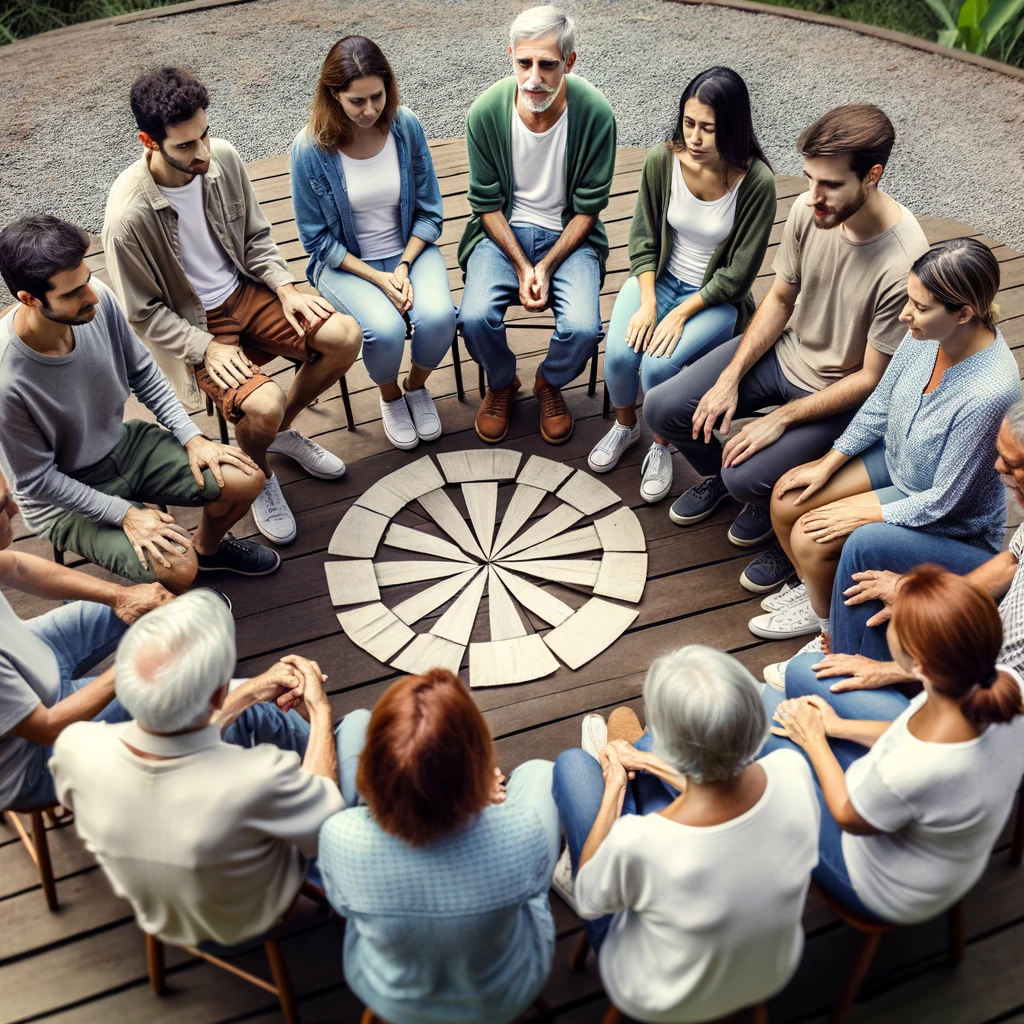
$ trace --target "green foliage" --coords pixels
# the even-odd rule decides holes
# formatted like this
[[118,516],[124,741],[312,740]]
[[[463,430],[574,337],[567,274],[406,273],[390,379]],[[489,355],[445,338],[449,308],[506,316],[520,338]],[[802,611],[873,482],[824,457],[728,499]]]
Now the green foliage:
[[0,44],[5,44],[33,35],[86,21],[165,6],[183,0],[7,0],[0,8]]

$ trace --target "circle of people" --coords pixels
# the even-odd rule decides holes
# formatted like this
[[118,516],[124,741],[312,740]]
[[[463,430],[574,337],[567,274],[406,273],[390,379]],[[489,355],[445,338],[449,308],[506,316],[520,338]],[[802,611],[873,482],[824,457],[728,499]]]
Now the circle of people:
[[[486,444],[506,438],[520,381],[504,321],[510,307],[553,313],[554,330],[533,382],[543,439],[563,444],[574,428],[564,389],[583,371],[603,336],[599,299],[610,245],[600,218],[614,181],[616,122],[602,93],[575,74],[575,25],[566,13],[547,5],[522,12],[510,27],[511,75],[488,88],[467,114],[469,216],[457,252],[466,287],[456,310],[441,249],[442,195],[424,134],[379,46],[361,35],[341,38],[325,58],[308,120],[291,148],[291,195],[311,291],[298,291],[237,151],[209,133],[207,88],[179,67],[142,74],[129,97],[145,152],[111,187],[102,233],[108,288],[91,277],[86,233],[50,215],[23,216],[0,233],[0,273],[17,302],[0,322],[0,580],[65,604],[25,622],[0,598],[0,808],[61,804],[144,930],[170,943],[238,945],[278,924],[309,877],[347,920],[343,969],[351,990],[388,1024],[513,1021],[539,996],[551,969],[556,935],[547,892],[552,885],[581,915],[612,1003],[638,1021],[708,1021],[769,998],[791,979],[803,950],[801,914],[811,878],[856,914],[896,925],[925,920],[956,904],[980,877],[1024,771],[1022,531],[1002,551],[1007,498],[1024,487],[1024,408],[1016,363],[996,325],[999,263],[981,241],[956,237],[930,247],[913,213],[879,189],[896,133],[880,108],[857,103],[825,112],[797,140],[810,189],[792,200],[763,301],[751,298],[778,214],[774,173],[756,138],[748,91],[737,72],[713,66],[686,85],[669,139],[646,154],[629,239],[629,275],[616,297],[606,340],[605,379],[616,421],[588,456],[593,472],[610,473],[639,438],[638,389],[653,440],[640,465],[641,499],[658,503],[673,489],[672,445],[700,479],[671,504],[672,522],[692,528],[731,496],[743,504],[727,535],[740,548],[775,539],[741,574],[742,587],[767,597],[750,630],[768,639],[814,636],[796,658],[767,668],[763,685],[730,655],[694,644],[655,658],[643,684],[644,726],[630,708],[584,718],[581,747],[501,775],[486,722],[460,680],[442,669],[394,682],[373,708],[334,721],[319,665],[291,654],[238,686],[231,604],[215,590],[189,590],[199,570],[274,573],[278,552],[227,532],[251,507],[260,533],[276,546],[295,539],[295,520],[266,454],[285,454],[314,478],[339,479],[345,463],[292,425],[361,356],[379,392],[384,434],[402,451],[442,435],[428,383],[459,331],[489,382],[474,427]],[[132,582],[124,587],[10,548],[17,509],[32,532]],[[207,440],[188,415],[206,398],[235,429],[237,448]],[[260,368],[277,355],[299,364],[287,392]],[[122,421],[132,392],[159,422]],[[201,508],[191,536],[164,506]],[[114,668],[88,674],[116,649]]]

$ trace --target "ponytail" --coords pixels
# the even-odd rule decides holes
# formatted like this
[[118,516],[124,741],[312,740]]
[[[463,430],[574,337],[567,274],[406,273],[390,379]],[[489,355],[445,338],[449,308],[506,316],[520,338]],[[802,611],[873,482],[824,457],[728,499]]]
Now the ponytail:
[[960,702],[960,709],[967,720],[978,726],[1009,722],[1017,715],[1024,713],[1024,704],[1020,686],[1013,676],[1004,671],[994,670],[991,675],[984,683],[976,683],[969,689]]

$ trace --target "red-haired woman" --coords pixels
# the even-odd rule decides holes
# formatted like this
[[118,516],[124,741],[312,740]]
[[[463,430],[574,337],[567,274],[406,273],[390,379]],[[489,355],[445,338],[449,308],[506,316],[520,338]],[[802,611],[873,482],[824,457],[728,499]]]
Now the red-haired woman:
[[[362,355],[368,375],[379,386],[382,420],[387,437],[396,448],[407,449],[440,436],[443,429],[425,382],[452,345],[456,317],[444,259],[435,243],[442,232],[443,210],[440,189],[422,127],[412,111],[399,105],[399,91],[391,66],[377,44],[364,36],[352,35],[335,42],[323,64],[308,122],[293,142],[291,158],[292,197],[300,240],[308,253],[307,278],[330,302],[356,319],[362,331]],[[412,328],[411,368],[402,388],[398,381],[408,329]]]
[[[992,847],[1008,815],[1024,768],[1024,682],[1015,672],[995,665],[1002,643],[1002,624],[994,600],[971,581],[933,566],[921,566],[904,576],[895,597],[887,641],[894,657],[924,688],[892,722],[842,719],[823,696],[809,696],[781,701],[775,711],[776,733],[801,746],[816,772],[822,809],[817,882],[852,909],[901,925],[931,918],[956,903],[980,877]],[[764,753],[787,741],[770,739]]]
[[[351,807],[327,820],[320,834],[318,862],[332,906],[347,919],[344,955],[345,980],[358,997],[388,1024],[425,1024],[441,1021],[463,1024],[505,1024],[518,1018],[537,998],[551,970],[555,935],[547,896],[560,844],[559,816],[552,796],[552,763],[536,760],[521,765],[503,786],[487,724],[464,685],[447,670],[435,669],[423,676],[407,676],[387,689],[369,719],[354,785],[366,806]],[[342,757],[342,779],[352,772],[351,758]]]

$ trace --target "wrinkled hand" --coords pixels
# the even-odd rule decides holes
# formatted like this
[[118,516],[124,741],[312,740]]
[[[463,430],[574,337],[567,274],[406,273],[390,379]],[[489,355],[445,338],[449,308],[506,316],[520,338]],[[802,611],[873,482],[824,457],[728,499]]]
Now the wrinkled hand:
[[669,358],[673,353],[681,337],[687,318],[681,311],[681,307],[678,306],[668,312],[657,325],[647,350],[652,356]]
[[738,386],[727,379],[720,378],[702,397],[694,414],[692,422],[692,439],[697,440],[702,430],[704,435],[704,443],[710,443],[713,430],[720,417],[722,418],[720,430],[724,435],[729,430],[738,405]]
[[392,284],[401,292],[404,297],[404,308],[399,311],[403,313],[407,312],[412,308],[414,300],[413,288],[409,276],[409,268],[402,262],[391,275]]
[[188,533],[175,523],[173,516],[156,509],[132,507],[128,509],[122,521],[121,527],[132,546],[143,568],[149,569],[151,559],[170,570],[170,563],[165,556],[165,552],[176,558],[193,546]]
[[857,528],[875,520],[865,515],[867,508],[849,505],[840,501],[825,504],[818,509],[806,512],[802,518],[802,527],[806,535],[818,543],[823,544],[848,536]]
[[494,776],[492,789],[490,798],[490,802],[495,805],[503,803],[507,797],[507,779],[499,767],[494,767],[493,772]]
[[781,437],[785,429],[785,425],[777,411],[766,414],[749,422],[734,436],[726,444],[723,450],[722,464],[725,469],[740,464],[756,453],[768,447]]
[[821,704],[831,711],[830,706],[820,698],[801,697],[784,701],[776,709],[773,720],[778,724],[771,729],[773,734],[788,738],[803,748],[817,740],[824,739],[827,735]]
[[624,793],[630,775],[622,764],[614,744],[607,744],[599,751],[599,762],[605,782],[606,789],[618,789]]
[[259,703],[274,702],[281,711],[287,711],[300,705],[303,701],[304,685],[303,677],[295,667],[281,659],[253,680],[254,695]]
[[317,662],[297,655],[286,655],[280,660],[295,669],[301,678],[302,698],[307,708],[311,709],[316,706],[323,705],[330,709],[329,701],[323,689],[323,683],[327,681],[328,676],[322,672]]
[[312,333],[336,311],[334,307],[319,295],[308,295],[298,291],[294,284],[288,284],[277,289],[277,294],[281,302],[284,315],[295,332],[301,339],[308,332]]
[[844,591],[845,605],[851,606],[873,600],[881,601],[884,608],[867,620],[866,626],[882,625],[890,619],[892,604],[898,584],[903,575],[892,572],[880,570],[868,570],[853,574],[854,585]]
[[392,274],[380,271],[373,276],[373,282],[387,297],[395,308],[401,313],[406,312],[406,294],[400,282]]
[[657,322],[657,304],[655,299],[641,304],[639,308],[628,321],[626,335],[626,345],[636,352],[646,351]]
[[188,455],[190,470],[200,489],[204,486],[203,469],[208,467],[219,487],[223,488],[225,484],[222,467],[228,465],[238,467],[248,476],[259,470],[257,464],[239,448],[216,443],[201,435],[197,435],[186,443],[184,447]]
[[120,587],[111,607],[117,617],[129,626],[147,612],[172,599],[175,596],[158,582]]
[[204,365],[214,383],[223,389],[228,390],[241,386],[255,374],[256,368],[238,345],[226,344],[213,340],[208,344],[204,357]]
[[822,679],[840,676],[850,676],[829,686],[831,691],[837,693],[863,689],[877,689],[908,678],[894,662],[883,663],[861,655],[829,654],[811,667],[817,678]]
[[801,493],[794,499],[794,505],[801,505],[821,489],[830,479],[830,475],[827,470],[822,467],[820,460],[794,468],[783,475],[776,484],[775,491],[775,496],[780,499],[789,491],[803,489]]

